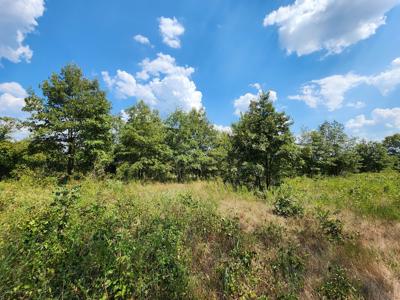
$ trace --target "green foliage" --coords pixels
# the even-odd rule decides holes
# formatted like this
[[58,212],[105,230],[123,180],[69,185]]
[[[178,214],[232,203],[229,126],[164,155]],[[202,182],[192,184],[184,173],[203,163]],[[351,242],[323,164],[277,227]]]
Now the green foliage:
[[179,110],[177,110],[168,117],[166,121],[167,131],[167,144],[172,151],[172,163],[175,177],[179,183],[187,180],[200,178],[205,179],[217,174],[217,158],[218,154],[214,150],[217,144],[216,137],[217,133],[207,118],[204,110],[193,110],[187,113]]
[[383,170],[388,167],[390,163],[388,155],[388,151],[381,143],[375,142],[368,142],[364,141],[357,145],[357,151],[361,159],[360,162],[360,170],[363,172],[379,172]]
[[398,133],[391,136],[385,137],[383,143],[383,144],[387,149],[389,154],[391,155],[395,155],[400,156],[400,133]]
[[164,181],[170,177],[170,172],[171,168],[170,163],[172,152],[166,144],[166,129],[157,112],[152,110],[142,101],[141,101],[126,111],[128,115],[128,120],[122,127],[120,131],[119,144],[116,150],[116,161],[120,166],[118,170],[119,176],[125,180],[134,178],[142,180],[150,179]]
[[8,117],[0,117],[0,142],[1,142],[12,139],[11,138],[11,134],[17,129],[18,129],[19,125],[16,119]]
[[[6,299],[24,298],[45,299],[52,298],[131,299],[193,299],[192,281],[191,277],[192,255],[198,244],[208,240],[212,236],[217,235],[220,242],[220,250],[231,258],[226,262],[226,279],[220,278],[220,286],[225,286],[231,279],[240,285],[244,278],[238,274],[247,274],[254,254],[245,248],[243,242],[243,234],[236,220],[218,216],[213,205],[195,198],[189,193],[184,193],[171,197],[163,197],[150,201],[128,198],[119,200],[113,205],[98,198],[94,201],[88,199],[89,194],[99,195],[98,186],[88,189],[87,183],[84,188],[60,188],[54,195],[53,200],[42,208],[20,220],[16,220],[0,236],[0,294]],[[120,192],[123,187],[116,183],[103,183]],[[216,272],[224,262],[217,260],[214,267]]]
[[297,299],[297,295],[302,288],[304,281],[305,263],[304,258],[300,255],[298,246],[290,245],[286,247],[279,248],[275,258],[272,262],[272,269],[274,273],[274,277],[277,282],[277,285],[284,285],[280,288],[285,291],[278,295],[278,299]]
[[277,194],[276,199],[273,204],[273,213],[275,214],[286,218],[291,217],[299,217],[303,216],[304,212],[304,209],[302,205],[297,200],[293,198],[292,192],[285,186],[284,186],[278,190]]
[[40,298],[56,297],[77,298],[85,297],[96,298],[112,298],[123,299],[131,295],[142,298],[179,299],[186,293],[188,281],[186,258],[183,248],[184,231],[175,219],[154,217],[129,234],[125,226],[112,215],[108,215],[104,206],[95,203],[84,207],[79,207],[79,194],[76,188],[70,190],[63,188],[56,192],[54,198],[47,211],[31,218],[17,228],[18,239],[1,249],[1,255],[11,255],[8,261],[2,263],[1,267],[5,276],[0,275],[0,291],[8,299],[19,297]]
[[220,270],[221,279],[223,292],[224,292],[225,296],[232,297],[236,298],[241,296],[245,293],[245,289],[242,285],[244,277],[248,280],[251,275],[252,263],[256,252],[240,249],[240,247],[236,247],[230,254],[230,258],[223,266]]
[[[18,181],[0,181],[0,294],[2,299],[160,299],[207,299],[211,298],[246,299],[280,299],[301,299],[327,281],[326,290],[336,283],[326,273],[325,266],[333,264],[346,265],[360,281],[361,296],[391,293],[385,283],[376,287],[375,282],[384,282],[380,272],[371,272],[376,266],[394,269],[397,255],[389,243],[383,252],[378,249],[373,254],[359,241],[328,243],[318,235],[319,225],[310,218],[283,220],[270,215],[270,204],[260,200],[250,193],[236,192],[230,187],[217,182],[197,182],[189,184],[146,184],[105,179],[101,180],[90,178],[80,181],[80,188],[73,188],[73,182],[51,194],[56,182],[51,180],[37,182],[36,178],[22,178]],[[381,194],[394,199],[398,193],[398,181],[385,173],[373,174],[375,181],[363,173],[347,178],[332,178],[316,180],[301,177],[302,198],[308,200],[319,195],[307,186],[310,180],[320,193],[339,191],[335,180],[342,180],[345,203],[349,208],[365,190],[364,185],[358,191],[360,177],[374,187],[379,182]],[[294,178],[288,182],[294,188],[289,193],[297,198],[300,194]],[[327,207],[332,203],[325,199]],[[382,261],[379,255],[387,255]],[[286,184],[281,189],[288,191]],[[236,213],[231,208],[239,208]],[[350,179],[354,185],[347,184]]]
[[273,185],[279,184],[282,178],[291,168],[296,156],[296,148],[294,144],[294,139],[290,131],[291,120],[283,113],[276,112],[269,94],[262,93],[258,99],[251,102],[248,112],[242,114],[239,122],[233,125],[232,146],[230,156],[231,166],[237,177],[236,183],[245,185],[261,189],[270,187]]
[[343,224],[341,220],[337,218],[331,217],[331,215],[329,211],[325,210],[320,210],[317,212],[317,216],[320,223],[320,226],[324,234],[331,241],[339,242],[344,240],[345,239],[345,235],[343,231]]
[[384,141],[383,139],[383,144],[386,149],[392,160],[392,167],[396,170],[400,171],[400,135],[399,133],[391,136],[385,137]]
[[0,181],[2,178],[13,177],[18,178],[20,172],[23,167],[29,165],[29,160],[28,162],[29,157],[27,155],[28,149],[28,145],[27,141],[14,142],[12,141],[5,140],[0,142]]
[[339,175],[345,173],[357,171],[359,158],[358,154],[355,150],[355,140],[349,138],[344,131],[344,126],[335,121],[333,122],[325,122],[319,126],[318,130],[303,133],[300,141],[301,151],[301,156],[304,162],[302,169],[302,174],[313,175],[321,174],[326,175]]
[[321,298],[329,300],[343,300],[353,298],[357,294],[357,290],[346,274],[346,269],[343,268],[337,265],[329,266],[329,271],[327,276],[321,285],[318,289],[318,294]]
[[107,100],[104,92],[100,90],[97,80],[92,81],[83,77],[82,71],[75,65],[68,65],[61,70],[60,74],[53,73],[50,78],[42,83],[40,87],[45,98],[41,98],[31,91],[29,96],[25,99],[26,104],[23,110],[31,114],[25,125],[29,127],[32,132],[32,151],[36,153],[41,152],[46,154],[47,168],[53,171],[64,171],[70,176],[74,171],[85,172],[92,170],[98,157],[109,151],[111,146],[111,127],[110,104]]
[[400,220],[400,187],[398,183],[400,182],[400,175],[398,172],[389,171],[380,173],[370,173],[354,174],[344,177],[332,177],[316,179],[301,177],[293,179],[288,179],[285,184],[291,187],[293,196],[301,200],[306,205],[319,206],[323,208],[332,208],[335,210],[340,210],[344,209],[349,210],[358,215],[362,216],[391,221]]

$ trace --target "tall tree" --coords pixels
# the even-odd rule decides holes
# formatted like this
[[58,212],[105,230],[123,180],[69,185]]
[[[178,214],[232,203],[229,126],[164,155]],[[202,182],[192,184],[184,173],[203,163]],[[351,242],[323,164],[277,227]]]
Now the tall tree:
[[360,171],[365,172],[379,172],[388,167],[390,162],[387,150],[381,143],[375,142],[369,142],[363,141],[357,145],[357,151],[361,159],[360,162]]
[[400,133],[398,133],[391,136],[385,137],[383,144],[386,148],[391,158],[392,162],[393,168],[400,171]]
[[150,179],[161,180],[166,180],[169,176],[171,168],[169,162],[171,158],[171,151],[166,143],[166,129],[157,111],[152,111],[142,100],[126,111],[128,118],[127,122],[122,126],[119,140],[120,144],[117,148],[116,155],[116,159],[119,166],[119,172],[124,179],[135,178],[142,180]]
[[27,148],[27,141],[13,141],[11,136],[14,131],[20,128],[20,124],[18,120],[8,117],[0,117],[0,179],[10,176],[11,174],[23,160],[23,156],[26,152]]
[[317,130],[303,133],[300,139],[301,155],[304,162],[302,170],[304,174],[313,175],[319,174],[328,175],[338,175],[347,172],[352,172],[357,171],[358,165],[359,157],[355,148],[356,141],[348,137],[344,130],[344,126],[336,121],[331,122],[325,122],[319,126]]
[[204,110],[193,110],[189,112],[178,110],[173,113],[167,118],[166,123],[168,131],[167,134],[167,143],[173,152],[173,166],[176,177],[178,181],[183,181],[195,178],[207,178],[211,176],[215,173],[216,162],[212,154],[216,141],[216,131],[210,123],[207,118]]
[[230,154],[234,166],[236,167],[235,172],[238,174],[240,183],[250,184],[262,189],[279,183],[282,177],[291,167],[292,162],[296,153],[296,148],[294,144],[294,138],[290,131],[291,120],[285,113],[276,111],[270,98],[270,92],[262,93],[257,100],[251,101],[248,112],[242,114],[239,122],[233,125],[232,146],[232,150]]
[[97,80],[90,80],[84,77],[81,70],[78,66],[72,64],[64,67],[59,74],[54,73],[40,85],[44,97],[40,97],[30,90],[30,95],[25,99],[26,104],[23,110],[32,113],[26,124],[33,134],[33,144],[47,155],[48,166],[55,166],[70,175],[76,170],[83,172],[91,170],[97,161],[105,158],[111,146],[111,126],[110,105],[105,94],[100,88]]
[[3,141],[9,140],[11,139],[11,135],[18,127],[18,123],[16,119],[9,117],[0,117],[0,142]]

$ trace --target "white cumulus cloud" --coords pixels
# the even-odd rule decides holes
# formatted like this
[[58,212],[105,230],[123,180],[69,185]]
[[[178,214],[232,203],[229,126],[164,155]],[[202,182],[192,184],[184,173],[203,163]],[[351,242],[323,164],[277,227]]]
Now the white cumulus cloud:
[[202,102],[202,93],[198,91],[196,86],[190,77],[194,70],[192,67],[182,67],[177,65],[175,59],[171,56],[160,53],[155,60],[145,59],[139,64],[142,70],[136,74],[136,77],[126,71],[118,70],[115,76],[111,76],[107,71],[102,72],[103,79],[109,89],[113,90],[117,98],[124,99],[131,97],[145,101],[149,105],[163,113],[168,113],[178,108],[187,111],[194,109],[200,109],[203,107]]
[[0,84],[0,116],[19,117],[23,115],[22,109],[25,104],[24,100],[28,95],[24,88],[20,84],[16,82],[6,82]]
[[0,0],[0,60],[5,59],[18,64],[22,59],[28,62],[31,60],[33,53],[29,46],[24,44],[24,40],[29,33],[33,32],[38,24],[37,19],[43,15],[45,7],[44,4],[44,0]]
[[372,113],[373,119],[378,123],[384,123],[386,127],[400,129],[400,107],[396,107],[394,108],[388,108],[384,109],[380,108],[374,109]]
[[342,107],[344,100],[345,93],[351,89],[365,82],[367,78],[350,73],[346,75],[335,75],[320,79],[311,81],[303,86],[299,95],[289,96],[289,99],[303,101],[309,106],[315,108],[319,105],[323,105],[327,107],[329,111],[333,111]]
[[252,101],[256,101],[258,96],[258,95],[251,93],[247,93],[234,100],[235,115],[240,116],[242,112],[243,113],[247,111],[251,102]]
[[137,42],[141,44],[146,45],[147,45],[151,46],[151,42],[150,41],[147,37],[140,34],[136,35],[132,38]]
[[388,69],[381,73],[376,75],[369,78],[369,84],[370,84],[376,87],[380,90],[383,95],[386,95],[396,88],[396,86],[400,84],[400,58],[396,58],[396,59],[392,61],[391,65]]
[[159,53],[156,59],[152,60],[147,58],[142,61],[139,65],[141,66],[142,70],[136,74],[136,77],[143,80],[147,80],[152,76],[158,77],[162,74],[173,75],[180,75],[188,77],[194,72],[194,68],[186,66],[187,67],[177,66],[176,61],[172,56]]
[[[325,106],[329,111],[333,111],[343,107],[345,100],[345,96],[347,92],[363,84],[374,86],[385,96],[396,88],[400,83],[400,58],[396,58],[388,69],[376,75],[364,76],[352,73],[349,73],[345,75],[335,75],[316,80],[313,80],[303,85],[299,94],[290,96],[289,99],[303,101],[310,107],[315,108],[318,106]],[[351,107],[360,108],[364,106],[364,102],[349,102],[346,106]]]
[[297,0],[292,4],[287,6],[283,6],[267,15],[264,20],[264,26],[271,26],[276,25],[279,29],[279,36],[282,46],[286,49],[289,54],[295,52],[298,56],[305,55],[325,49],[329,54],[336,54],[342,52],[345,48],[350,46],[375,34],[378,28],[385,24],[386,19],[385,14],[395,6],[400,3],[400,0],[355,0],[351,1],[345,0]]
[[229,126],[220,125],[214,124],[213,126],[216,131],[217,129],[217,131],[226,133],[231,134],[232,132],[232,128]]
[[356,133],[358,130],[367,126],[382,125],[386,126],[387,128],[391,128],[400,129],[400,107],[395,107],[393,108],[377,108],[373,110],[371,114],[371,118],[369,119],[363,114],[357,116],[347,121],[346,126],[349,129],[353,129]]
[[159,17],[159,29],[163,39],[163,42],[167,45],[172,48],[180,48],[181,46],[180,36],[184,34],[185,30],[184,26],[174,17],[174,18]]
[[364,114],[360,115],[359,115],[354,118],[353,118],[346,122],[346,127],[350,129],[358,129],[368,125],[373,125],[375,124],[375,120],[371,119],[367,119]]
[[[262,91],[263,90],[259,89],[257,94],[249,93],[247,93],[234,100],[234,110],[235,108],[234,114],[238,116],[239,116],[247,111],[252,100],[253,101],[257,101],[257,100],[259,96]],[[274,103],[277,99],[277,92],[273,90],[268,90],[269,95],[269,99]],[[252,87],[257,88],[259,87],[253,84]]]

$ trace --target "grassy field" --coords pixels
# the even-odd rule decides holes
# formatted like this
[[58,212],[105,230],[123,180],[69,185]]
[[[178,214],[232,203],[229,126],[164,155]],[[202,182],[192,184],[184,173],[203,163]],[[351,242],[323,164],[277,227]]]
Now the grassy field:
[[0,299],[394,299],[400,291],[400,174],[389,172],[378,174],[359,174],[346,177],[313,179],[297,178],[289,180],[281,187],[265,194],[255,195],[245,190],[236,190],[217,181],[185,184],[156,184],[123,183],[118,181],[86,179],[61,188],[49,179],[39,184],[32,178],[0,183]]

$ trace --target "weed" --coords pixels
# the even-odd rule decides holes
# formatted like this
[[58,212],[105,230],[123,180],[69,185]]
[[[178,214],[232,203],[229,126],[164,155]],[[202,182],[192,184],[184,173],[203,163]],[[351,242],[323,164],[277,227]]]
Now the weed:
[[[272,269],[278,286],[283,285],[283,290],[287,291],[278,295],[279,299],[291,299],[300,291],[303,286],[304,278],[305,265],[305,261],[303,257],[299,254],[299,247],[291,244],[287,247],[282,247],[278,249],[275,259],[272,262]],[[290,296],[289,298],[279,298],[285,296],[283,295]]]
[[325,235],[326,235],[329,241],[341,242],[345,239],[345,235],[343,231],[343,223],[340,219],[331,217],[331,213],[329,211],[325,210],[318,210],[317,215],[320,225],[320,227]]
[[317,290],[318,295],[323,299],[332,300],[344,300],[356,295],[357,290],[346,274],[346,269],[343,268],[337,265],[334,265],[329,267],[327,276],[321,285]]
[[243,288],[242,284],[251,279],[252,262],[255,256],[255,252],[243,249],[238,245],[230,254],[230,259],[224,263],[220,271],[223,290],[226,296],[230,296],[239,297],[243,295],[245,288]]
[[268,223],[260,227],[255,230],[255,236],[267,247],[271,247],[277,244],[281,243],[284,237],[285,228],[278,224],[272,223]]
[[275,202],[274,205],[273,213],[275,214],[286,218],[291,217],[299,217],[303,216],[304,210],[303,208],[297,201],[290,197],[284,196],[279,196]]

